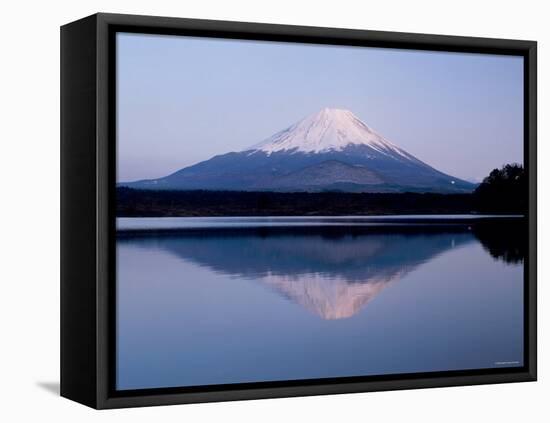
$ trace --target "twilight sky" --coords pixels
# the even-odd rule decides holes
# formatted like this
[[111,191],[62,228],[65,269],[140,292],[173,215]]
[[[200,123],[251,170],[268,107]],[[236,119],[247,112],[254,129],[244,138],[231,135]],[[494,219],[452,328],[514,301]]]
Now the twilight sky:
[[117,182],[166,176],[179,169],[219,154],[245,149],[324,107],[347,108],[387,139],[439,170],[462,179],[479,181],[494,168],[510,162],[523,163],[523,61],[521,57],[354,47],[329,46],[118,33],[117,38]]

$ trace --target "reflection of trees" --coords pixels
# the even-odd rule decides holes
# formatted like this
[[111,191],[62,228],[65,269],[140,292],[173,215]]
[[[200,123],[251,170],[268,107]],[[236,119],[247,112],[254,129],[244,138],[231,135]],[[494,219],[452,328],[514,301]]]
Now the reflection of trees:
[[528,231],[526,219],[507,219],[501,222],[493,222],[474,225],[473,230],[474,235],[478,238],[484,248],[495,258],[511,264],[522,263],[527,253],[528,241]]

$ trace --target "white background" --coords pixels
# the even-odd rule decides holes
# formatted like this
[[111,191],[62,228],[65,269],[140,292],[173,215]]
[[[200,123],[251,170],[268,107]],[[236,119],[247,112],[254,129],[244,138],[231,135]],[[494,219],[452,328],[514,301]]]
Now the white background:
[[[108,0],[52,1],[3,2],[1,32],[0,96],[2,103],[0,180],[2,184],[0,213],[2,218],[1,304],[0,417],[2,421],[148,421],[314,421],[416,421],[429,422],[550,421],[550,366],[547,361],[549,337],[547,332],[550,309],[546,285],[549,269],[549,226],[544,218],[549,212],[548,186],[550,175],[549,147],[545,142],[549,135],[550,30],[544,1],[487,1],[477,0],[437,1],[411,0],[359,1],[239,0],[220,1]],[[299,398],[103,411],[95,411],[57,396],[59,377],[59,32],[59,26],[98,11],[305,25],[537,40],[539,44],[539,305],[539,382],[529,383]]]

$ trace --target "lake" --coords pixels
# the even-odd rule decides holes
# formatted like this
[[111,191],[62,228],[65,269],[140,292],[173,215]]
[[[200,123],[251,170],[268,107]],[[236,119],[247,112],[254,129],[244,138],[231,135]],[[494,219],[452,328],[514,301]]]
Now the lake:
[[119,390],[375,375],[523,366],[523,267],[525,226],[521,217],[467,216],[446,216],[223,218],[117,218],[116,385]]

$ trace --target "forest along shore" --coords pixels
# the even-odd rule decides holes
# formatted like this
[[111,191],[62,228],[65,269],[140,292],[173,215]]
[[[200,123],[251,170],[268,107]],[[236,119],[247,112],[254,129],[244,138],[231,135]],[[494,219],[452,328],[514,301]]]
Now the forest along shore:
[[116,191],[117,200],[116,215],[120,217],[156,217],[227,216],[320,216],[365,215],[418,214],[468,214],[473,213],[524,214],[522,203],[514,202],[506,205],[500,204],[493,208],[481,203],[474,194],[397,193],[354,193],[332,192],[313,193],[299,192],[290,193],[274,192],[220,191],[196,191],[142,190],[120,187]]

